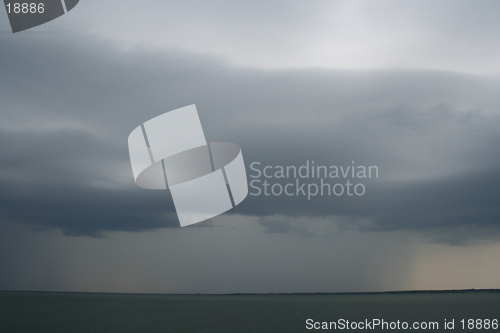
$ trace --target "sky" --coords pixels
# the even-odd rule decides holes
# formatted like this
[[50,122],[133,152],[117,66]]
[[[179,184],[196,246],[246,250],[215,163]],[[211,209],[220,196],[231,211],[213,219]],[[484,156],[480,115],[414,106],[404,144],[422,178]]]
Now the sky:
[[[13,35],[5,10],[0,15],[0,290],[21,290],[160,293],[341,292],[434,289],[500,288],[500,158],[497,150],[500,145],[500,43],[499,1],[182,1],[108,1],[82,0],[71,12],[49,23]],[[301,196],[249,195],[240,205],[218,217],[181,229],[170,192],[141,189],[134,183],[127,146],[128,134],[140,124],[162,113],[196,103],[207,141],[232,141],[241,147],[249,182],[257,175],[250,165],[299,167],[308,163],[329,166],[378,166],[378,177],[350,180],[364,183],[367,192],[361,196]],[[272,178],[267,181],[284,185],[297,180]],[[328,179],[332,184],[345,180]]]

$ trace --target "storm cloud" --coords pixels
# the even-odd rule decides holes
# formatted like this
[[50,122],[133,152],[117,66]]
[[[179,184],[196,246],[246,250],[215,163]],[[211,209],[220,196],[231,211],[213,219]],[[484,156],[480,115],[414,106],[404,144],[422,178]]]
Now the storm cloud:
[[[380,177],[364,181],[368,190],[363,197],[324,197],[250,196],[230,213],[261,217],[284,216],[333,217],[345,219],[362,231],[424,230],[448,228],[471,229],[470,237],[499,234],[500,158],[496,152],[500,143],[499,78],[443,71],[376,70],[361,71],[314,68],[269,70],[235,67],[215,57],[174,50],[120,49],[118,45],[85,34],[24,36],[21,43],[10,36],[2,36],[0,79],[2,107],[0,130],[0,179],[2,207],[0,211],[2,219],[27,223],[43,228],[59,228],[67,234],[99,236],[103,231],[136,231],[179,226],[169,191],[147,191],[135,187],[129,165],[127,139],[129,132],[142,122],[167,111],[190,104],[196,104],[208,140],[236,142],[242,147],[248,175],[253,175],[248,165],[255,161],[272,166],[301,165],[314,160],[317,165],[377,165]],[[274,232],[288,232],[286,225],[263,220],[262,224]]]

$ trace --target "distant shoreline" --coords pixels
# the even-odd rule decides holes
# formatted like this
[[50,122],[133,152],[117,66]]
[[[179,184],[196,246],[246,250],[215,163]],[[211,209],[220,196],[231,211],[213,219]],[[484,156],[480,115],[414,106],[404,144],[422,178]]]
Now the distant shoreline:
[[476,293],[500,293],[500,289],[452,289],[448,290],[414,290],[392,291],[370,292],[302,292],[280,293],[130,293],[108,292],[93,292],[71,291],[47,291],[25,290],[0,290],[0,293],[7,293],[11,292],[20,293],[45,293],[68,294],[85,294],[118,295],[154,295],[177,296],[287,296],[285,295],[302,296],[329,295],[336,295],[340,296],[345,295],[361,295],[406,294],[453,294]]

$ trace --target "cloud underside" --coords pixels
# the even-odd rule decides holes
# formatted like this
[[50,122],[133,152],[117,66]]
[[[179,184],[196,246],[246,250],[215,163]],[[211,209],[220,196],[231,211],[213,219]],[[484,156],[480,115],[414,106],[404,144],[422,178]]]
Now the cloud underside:
[[[231,213],[261,217],[261,224],[267,232],[289,233],[294,228],[286,220],[300,217],[332,219],[365,231],[412,230],[418,231],[445,230],[437,241],[459,242],[475,237],[495,237],[500,234],[500,157],[499,79],[494,77],[483,77],[454,72],[389,70],[367,71],[342,71],[318,68],[281,70],[263,70],[232,67],[213,57],[172,50],[162,51],[139,49],[124,51],[111,43],[83,35],[78,41],[62,36],[50,41],[28,36],[24,44],[1,36],[0,62],[0,157],[1,219],[27,223],[39,228],[57,228],[68,234],[98,236],[107,231],[140,231],[179,226],[169,191],[146,191],[135,186],[129,164],[127,136],[137,125],[164,112],[192,104],[197,105],[207,140],[235,142],[241,147],[249,176],[254,173],[247,167],[254,161],[271,166],[304,165],[308,160],[324,166],[377,165],[380,177],[360,180],[367,186],[365,196],[318,196],[311,198],[296,196],[250,196]],[[285,184],[296,180],[271,178],[268,182]],[[327,180],[333,183],[346,182],[343,178]]]

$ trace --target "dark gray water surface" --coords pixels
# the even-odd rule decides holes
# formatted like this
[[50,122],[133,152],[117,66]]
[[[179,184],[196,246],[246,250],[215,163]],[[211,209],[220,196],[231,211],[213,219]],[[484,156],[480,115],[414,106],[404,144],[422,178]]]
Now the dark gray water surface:
[[[500,329],[478,330],[462,329],[460,319],[500,319],[500,293],[426,293],[376,294],[260,295],[151,295],[23,292],[0,292],[0,332],[271,332],[354,331],[350,330],[306,330],[306,320],[331,322],[343,319],[356,322],[377,319],[388,322],[405,321],[410,325],[414,322],[438,322],[439,330],[417,330],[423,332],[451,332],[443,327],[444,321],[456,320],[454,332],[500,332]],[[382,331],[393,332],[405,331],[388,329]],[[377,332],[381,329],[368,330],[355,330]]]

